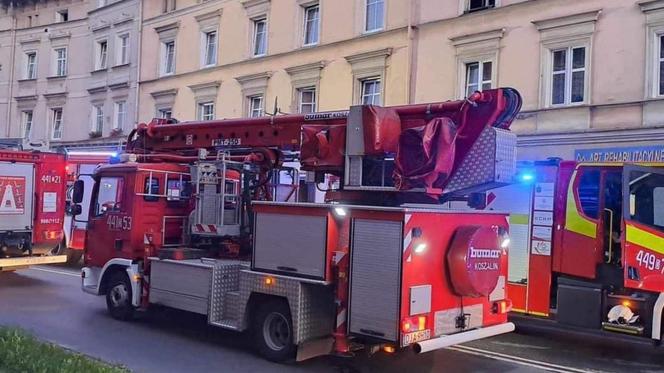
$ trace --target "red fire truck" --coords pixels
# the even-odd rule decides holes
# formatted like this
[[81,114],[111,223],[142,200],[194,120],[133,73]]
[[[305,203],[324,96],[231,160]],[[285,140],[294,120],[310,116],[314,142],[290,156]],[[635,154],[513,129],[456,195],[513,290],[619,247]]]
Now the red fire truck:
[[0,150],[0,271],[11,271],[37,264],[65,263],[66,256],[52,255],[54,250],[63,237],[62,227],[64,215],[65,175],[64,155],[34,151]]
[[[437,205],[443,199],[461,199],[470,192],[491,189],[512,180],[515,169],[515,136],[507,130],[522,104],[517,91],[507,88],[478,92],[461,101],[392,107],[354,106],[348,111],[180,123],[158,118],[132,132],[121,164],[103,165],[96,170],[87,226],[82,286],[85,292],[105,296],[109,312],[116,319],[130,319],[136,310],[156,304],[206,315],[210,325],[253,333],[258,351],[266,358],[276,361],[334,353],[347,355],[364,348],[372,352],[411,349],[418,353],[512,331],[514,326],[506,318],[512,302],[505,295],[508,238],[506,214],[493,211],[449,211]],[[336,178],[338,187],[326,191],[327,203],[279,202],[272,186],[283,164],[296,161],[315,183]],[[73,201],[82,202],[82,184],[75,183]]]
[[488,209],[510,210],[510,267],[507,285],[514,311],[527,317],[514,317],[518,321],[547,320],[560,326],[612,335],[618,333],[651,339],[659,344],[662,338],[662,312],[664,308],[664,163],[585,163],[553,159],[549,161],[524,163],[519,166],[519,183],[486,193]]
[[81,260],[83,253],[85,238],[86,222],[88,218],[88,210],[86,209],[76,218],[72,215],[70,210],[71,200],[71,194],[73,190],[73,185],[76,180],[80,180],[83,184],[83,196],[82,205],[89,206],[92,189],[94,182],[92,176],[95,170],[99,165],[108,163],[110,158],[116,156],[118,152],[112,151],[80,151],[66,151],[66,156],[67,162],[66,167],[67,183],[66,214],[64,220],[64,237],[58,249],[58,254],[67,255],[67,263],[71,265],[78,264]]

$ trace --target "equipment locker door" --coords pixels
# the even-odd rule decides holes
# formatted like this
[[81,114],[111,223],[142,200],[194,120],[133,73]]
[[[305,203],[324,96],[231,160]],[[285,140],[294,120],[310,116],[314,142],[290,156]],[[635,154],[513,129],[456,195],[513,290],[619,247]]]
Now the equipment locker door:
[[34,174],[34,164],[28,164],[0,162],[0,231],[8,230],[17,231],[22,231],[31,230],[33,226]]

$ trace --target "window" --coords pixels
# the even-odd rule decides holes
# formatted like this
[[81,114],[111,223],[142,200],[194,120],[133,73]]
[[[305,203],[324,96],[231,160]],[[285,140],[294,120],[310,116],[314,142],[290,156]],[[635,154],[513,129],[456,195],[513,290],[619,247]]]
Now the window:
[[37,53],[35,52],[29,52],[27,53],[26,54],[26,74],[25,78],[28,79],[36,79],[37,71],[36,58],[37,60]]
[[551,91],[551,105],[564,105],[584,102],[585,97],[586,63],[586,47],[569,47],[551,51],[552,64]]
[[154,202],[159,200],[159,191],[160,187],[159,182],[159,178],[155,177],[152,173],[147,177],[145,178],[144,187],[144,201],[150,201]]
[[106,69],[107,67],[108,44],[106,40],[102,40],[97,42],[96,47],[96,64],[95,69],[97,70]]
[[368,79],[362,80],[361,85],[361,104],[377,105],[382,105],[381,96],[381,83],[380,79],[373,79]]
[[297,90],[298,96],[298,113],[311,113],[316,112],[317,108],[316,107],[316,89],[312,87],[310,88],[301,88]]
[[384,17],[384,0],[366,0],[365,32],[379,31],[383,29]]
[[598,219],[599,215],[599,205],[600,175],[600,171],[596,169],[582,170],[578,186],[578,196],[582,211],[588,217],[594,219]]
[[104,115],[103,110],[103,106],[101,105],[94,105],[93,108],[92,114],[91,132],[101,134],[103,130]]
[[162,108],[158,110],[158,114],[157,112],[159,118],[170,119],[172,116],[172,109],[170,108]]
[[320,5],[314,5],[304,9],[304,45],[313,45],[318,44],[319,40],[320,11]]
[[51,110],[52,120],[51,125],[52,123],[52,139],[57,140],[62,139],[63,133],[63,113],[62,108],[55,108]]
[[67,48],[58,48],[54,50],[55,54],[55,76],[66,76],[67,72]]
[[162,52],[163,56],[162,61],[162,75],[169,75],[175,73],[175,41],[168,41],[163,43],[162,44]]
[[56,12],[56,22],[67,22],[69,19],[68,15],[68,11],[67,9],[63,9]]
[[474,62],[466,63],[466,90],[465,88],[466,97],[470,96],[474,92],[492,88],[492,61],[484,61],[482,62]]
[[123,65],[129,63],[129,34],[125,34],[118,36],[118,42],[117,49],[118,47],[117,56],[117,65]]
[[217,31],[211,31],[203,34],[203,45],[204,51],[203,62],[204,60],[203,66],[212,66],[216,64],[217,60]]
[[163,12],[165,13],[170,12],[176,10],[176,0],[164,0]]
[[628,211],[630,219],[640,223],[652,226],[660,229],[664,228],[664,211],[661,207],[664,202],[664,175],[660,173],[651,172],[643,171],[630,171],[629,194],[629,202]]
[[266,54],[267,50],[267,20],[265,19],[254,20],[254,26],[253,49],[253,56],[262,56]]
[[495,0],[468,0],[468,7],[467,5],[468,12],[472,12],[486,9],[495,7]]
[[249,106],[248,111],[249,117],[259,117],[263,116],[264,113],[263,108],[263,96],[261,95],[255,95],[257,96],[253,96],[249,97]]
[[203,102],[205,103],[200,103],[198,104],[198,108],[199,120],[210,120],[214,119],[214,103],[212,102]]
[[23,137],[28,140],[31,136],[31,132],[33,120],[33,112],[34,111],[31,110],[27,111],[23,111],[22,114],[23,120],[22,118],[23,126]]
[[657,89],[658,95],[664,95],[664,34],[657,35],[658,52],[657,55],[657,75],[658,85]]
[[114,106],[114,118],[113,129],[123,129],[126,121],[127,109],[126,101],[117,101]]
[[99,187],[95,209],[95,216],[99,216],[111,211],[121,211],[123,188],[123,178],[119,177],[102,177],[99,182]]

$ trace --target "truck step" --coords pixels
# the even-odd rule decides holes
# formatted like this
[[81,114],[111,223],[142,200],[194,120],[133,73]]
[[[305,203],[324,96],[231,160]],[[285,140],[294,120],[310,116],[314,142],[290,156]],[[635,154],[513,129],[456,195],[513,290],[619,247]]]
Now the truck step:
[[644,326],[636,326],[620,324],[613,323],[607,322],[602,322],[602,329],[607,331],[616,332],[633,335],[643,335],[644,330]]
[[240,330],[240,323],[238,320],[232,319],[223,319],[217,322],[211,322],[212,325],[227,329],[236,330]]

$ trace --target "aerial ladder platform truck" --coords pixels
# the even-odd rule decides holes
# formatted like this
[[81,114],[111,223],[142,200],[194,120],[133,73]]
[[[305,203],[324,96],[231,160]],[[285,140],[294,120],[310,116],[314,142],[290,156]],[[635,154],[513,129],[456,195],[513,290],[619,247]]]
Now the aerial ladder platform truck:
[[[515,135],[508,130],[522,103],[517,90],[505,88],[477,92],[460,101],[387,107],[360,105],[345,111],[276,115],[257,118],[182,122],[156,118],[131,132],[121,162],[96,168],[88,216],[82,275],[82,291],[105,297],[108,310],[113,318],[128,320],[138,311],[158,305],[205,315],[211,326],[252,334],[259,354],[272,361],[299,360],[326,354],[351,355],[359,350],[392,352],[409,350],[420,353],[512,331],[515,326],[506,319],[511,303],[506,293],[509,236],[506,213],[494,211],[445,210],[439,203],[510,183],[515,173]],[[304,186],[308,180],[325,189],[325,203],[313,203]],[[74,213],[81,213],[82,188],[77,181],[72,197]]]

